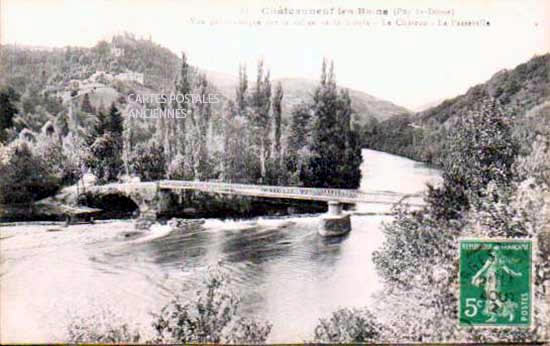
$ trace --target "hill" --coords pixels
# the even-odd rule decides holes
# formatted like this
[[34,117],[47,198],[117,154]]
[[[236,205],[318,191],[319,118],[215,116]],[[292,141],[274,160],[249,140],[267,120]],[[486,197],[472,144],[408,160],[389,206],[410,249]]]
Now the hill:
[[550,54],[546,54],[541,56],[537,56],[525,63],[519,65],[512,70],[503,70],[496,73],[487,81],[472,87],[464,94],[448,100],[444,101],[438,105],[418,113],[416,117],[420,122],[427,123],[433,122],[441,124],[451,120],[455,117],[459,116],[471,108],[480,101],[480,96],[487,95],[496,99],[504,106],[521,114],[546,100],[550,97]]
[[527,62],[519,65],[513,69],[500,71],[496,73],[487,81],[471,87],[466,93],[444,101],[436,106],[411,115],[394,116],[382,122],[371,122],[365,126],[362,131],[364,145],[373,149],[385,151],[419,160],[437,164],[444,148],[449,134],[452,130],[454,125],[460,118],[476,107],[488,96],[498,101],[504,109],[507,114],[514,115],[513,123],[515,134],[524,150],[528,147],[533,138],[533,134],[543,132],[549,129],[548,119],[550,119],[550,53],[534,57]]
[[421,106],[417,106],[413,109],[412,110],[416,113],[418,113],[429,109],[435,107],[439,105],[447,99],[445,98],[440,98],[435,100],[419,105]]
[[[396,115],[411,113],[406,108],[396,105],[388,101],[382,100],[361,91],[349,89],[350,95],[352,99],[352,106],[355,112],[353,120],[360,124],[365,124],[371,117],[381,121]],[[283,106],[283,117],[289,118],[292,107],[303,102],[311,101],[314,90],[318,85],[318,81],[302,78],[284,78],[272,80],[272,85],[281,82],[284,91]],[[221,93],[226,97],[232,99],[235,97],[235,89],[238,82],[238,78],[232,75],[206,70],[199,70],[205,73],[209,81],[216,86]],[[251,82],[250,87],[254,87]],[[249,76],[250,80],[253,77]]]
[[[53,116],[64,108],[68,99],[74,96],[74,89],[79,89],[75,101],[81,102],[82,95],[92,87],[95,91],[89,96],[94,107],[107,106],[115,100],[125,114],[125,100],[130,93],[154,94],[172,90],[182,59],[169,50],[147,39],[137,38],[131,34],[115,35],[110,41],[101,41],[91,48],[76,47],[50,48],[19,46],[2,46],[3,53],[0,62],[0,85],[12,86],[28,105],[23,109],[24,113],[33,113],[43,102],[36,96],[46,94],[62,101],[58,106],[48,106],[47,110]],[[354,111],[352,120],[362,126],[371,119],[382,121],[396,115],[410,113],[407,109],[377,98],[357,90],[349,89]],[[284,89],[283,108],[283,120],[287,121],[293,106],[310,100],[319,82],[302,78],[285,78],[271,81],[273,86],[280,81]],[[195,66],[192,72],[205,74],[209,82],[211,92],[222,95],[222,102],[214,106],[217,115],[222,109],[224,99],[234,99],[238,79],[234,75],[201,69]],[[116,80],[112,79],[125,74],[137,74],[139,84],[134,80]],[[111,79],[98,82],[96,75],[102,72]],[[250,88],[255,77],[249,76]],[[71,83],[78,83],[78,87],[72,87]],[[47,101],[53,103],[54,99]]]
[[[379,99],[364,92],[353,89],[348,89],[352,100],[352,107],[355,113],[352,120],[363,125],[371,117],[381,121],[396,115],[410,113],[406,108],[398,106],[388,101]],[[273,84],[281,82],[285,93],[284,104],[285,109],[289,110],[293,105],[305,100],[310,100],[319,82],[301,78],[286,78],[284,79],[274,80]]]

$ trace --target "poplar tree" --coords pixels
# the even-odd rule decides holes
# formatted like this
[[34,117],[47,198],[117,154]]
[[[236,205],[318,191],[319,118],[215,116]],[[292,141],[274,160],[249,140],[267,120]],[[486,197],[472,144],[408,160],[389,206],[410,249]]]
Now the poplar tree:
[[282,101],[284,93],[283,92],[282,84],[279,82],[277,85],[272,101],[273,116],[274,124],[274,149],[277,162],[276,164],[280,169],[282,162],[281,134],[282,108]]
[[207,136],[212,112],[210,104],[209,102],[202,102],[208,98],[208,82],[204,74],[200,74],[197,81],[196,90],[200,99],[194,104],[194,108],[189,117],[193,125],[192,138],[193,145],[194,165],[193,167],[195,179],[201,180],[206,178],[209,174],[208,149]]
[[[182,64],[181,66],[179,80],[176,85],[176,96],[181,95],[180,98],[176,97],[175,108],[182,110],[185,114],[189,114],[192,110],[191,106],[184,97],[192,93],[192,85],[190,71],[190,66],[188,65],[186,55],[182,51]],[[177,153],[184,155],[186,155],[186,127],[187,115],[186,117],[179,119],[177,130],[178,130],[177,139]],[[179,102],[178,99],[183,100],[183,102]]]
[[360,146],[356,135],[351,128],[351,120],[352,110],[351,99],[348,92],[344,90],[339,92],[335,80],[333,62],[327,71],[327,63],[323,60],[320,83],[313,95],[313,102],[308,105],[303,105],[293,111],[289,136],[287,166],[291,174],[293,183],[314,187],[349,188],[355,188],[359,185],[360,177],[359,167],[361,163]]
[[263,63],[261,59],[258,63],[256,84],[253,92],[250,97],[250,104],[251,108],[250,117],[251,122],[253,146],[253,151],[257,157],[260,172],[259,173],[261,181],[265,181],[267,174],[267,162],[270,157],[270,153],[271,141],[270,137],[272,124],[270,111],[271,105],[271,84],[269,70],[264,76]]

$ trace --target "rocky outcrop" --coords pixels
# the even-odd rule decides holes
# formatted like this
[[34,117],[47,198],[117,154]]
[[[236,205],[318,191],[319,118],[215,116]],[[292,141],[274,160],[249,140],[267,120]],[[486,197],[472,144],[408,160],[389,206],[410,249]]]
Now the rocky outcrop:
[[168,221],[167,225],[174,229],[179,230],[184,230],[191,226],[198,226],[203,225],[205,221],[201,219],[189,219],[173,218]]

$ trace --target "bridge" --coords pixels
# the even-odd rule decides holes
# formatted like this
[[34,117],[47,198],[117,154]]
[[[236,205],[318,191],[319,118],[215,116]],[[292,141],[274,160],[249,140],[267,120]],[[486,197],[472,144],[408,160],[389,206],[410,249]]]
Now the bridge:
[[187,191],[197,191],[209,193],[246,196],[266,198],[319,201],[328,202],[329,210],[325,219],[331,224],[343,218],[349,219],[349,215],[342,216],[342,204],[373,204],[393,206],[399,203],[405,203],[414,207],[421,207],[424,203],[422,193],[410,195],[384,191],[364,191],[348,189],[315,188],[245,184],[175,180],[160,180],[152,182],[116,183],[87,187],[87,192],[97,195],[119,194],[131,199],[139,207],[140,216],[147,215],[156,219],[156,214],[165,208],[167,201],[166,197],[170,192]]

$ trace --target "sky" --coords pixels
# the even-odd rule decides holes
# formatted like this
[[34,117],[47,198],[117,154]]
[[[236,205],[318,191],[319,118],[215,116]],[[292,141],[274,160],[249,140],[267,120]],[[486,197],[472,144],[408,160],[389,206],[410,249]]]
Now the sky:
[[[414,110],[426,104],[466,92],[469,87],[487,80],[495,73],[505,68],[513,68],[535,56],[550,52],[550,0],[304,0],[299,2],[286,0],[88,0],[0,0],[0,42],[51,47],[76,46],[92,47],[101,39],[108,39],[115,33],[130,32],[139,37],[147,37],[178,54],[185,51],[190,63],[204,69],[236,75],[240,63],[246,64],[252,79],[257,61],[262,57],[273,78],[296,77],[318,79],[323,58],[334,60],[336,79],[339,85],[359,90]],[[450,25],[452,21],[473,21],[484,25],[467,27]],[[326,14],[288,14],[290,10],[322,10]],[[427,21],[429,26],[405,25],[411,21]],[[358,8],[373,10],[374,14],[359,14]],[[354,13],[338,14],[338,9],[350,10]],[[388,15],[376,15],[378,9],[388,11]],[[439,10],[438,14],[426,14],[429,9]],[[263,25],[247,24],[259,20]],[[362,22],[360,26],[345,21]],[[321,25],[326,19],[331,25]],[[334,25],[334,20],[340,20],[340,25]],[[381,25],[383,21],[393,25]],[[447,26],[438,25],[447,21]]]

